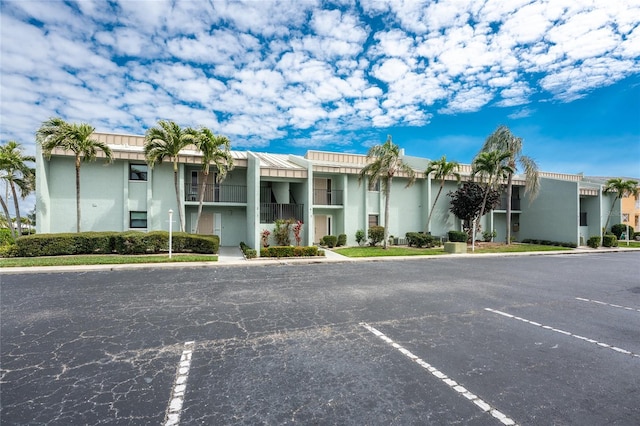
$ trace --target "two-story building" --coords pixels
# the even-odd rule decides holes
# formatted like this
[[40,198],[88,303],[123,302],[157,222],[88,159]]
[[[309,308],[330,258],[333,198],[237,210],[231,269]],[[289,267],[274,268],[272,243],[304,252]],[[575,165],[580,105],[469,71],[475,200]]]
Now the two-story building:
[[[179,229],[178,212],[182,213],[186,232],[219,235],[223,246],[236,246],[242,241],[253,247],[259,247],[261,231],[273,230],[275,219],[294,219],[303,221],[302,244],[309,245],[317,242],[325,235],[347,234],[348,244],[355,244],[355,232],[376,225],[384,225],[384,193],[360,179],[360,171],[368,163],[365,155],[332,152],[308,151],[305,156],[237,151],[232,151],[235,166],[223,182],[218,183],[213,169],[205,183],[203,211],[197,230],[195,226],[199,202],[198,189],[202,183],[201,154],[193,147],[187,147],[179,157],[179,203],[176,199],[172,164],[166,161],[149,168],[144,159],[144,136],[95,133],[95,138],[109,145],[113,153],[113,162],[107,165],[99,158],[97,162],[83,163],[81,167],[81,231],[169,230],[169,210],[175,211],[173,229]],[[524,193],[524,179],[516,177],[511,201],[512,213],[512,236],[517,240],[529,238],[584,244],[590,235],[600,235],[614,195],[603,193],[601,184],[591,182],[580,175],[540,172],[541,187],[538,197],[531,202]],[[38,146],[36,158],[37,176],[36,199],[37,233],[75,232],[76,219],[75,188],[75,168],[72,154],[59,149],[54,150],[50,159],[46,160]],[[429,159],[403,155],[403,161],[416,171],[416,183],[406,189],[407,176],[394,177],[390,203],[390,234],[400,238],[407,232],[426,230],[426,221],[441,183],[424,174]],[[452,177],[446,180],[444,190],[435,207],[430,228],[431,234],[445,236],[449,230],[461,230],[461,223],[450,211],[448,192],[457,190],[457,181]],[[505,241],[506,200],[482,219],[483,229],[497,230],[497,241]],[[619,201],[614,209],[612,224],[621,222]],[[470,165],[462,165],[463,178],[471,173]]]

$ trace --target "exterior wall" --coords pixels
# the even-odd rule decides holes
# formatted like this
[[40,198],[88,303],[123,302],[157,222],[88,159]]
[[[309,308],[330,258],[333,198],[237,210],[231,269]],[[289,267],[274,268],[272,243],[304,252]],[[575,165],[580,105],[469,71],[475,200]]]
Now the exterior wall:
[[247,193],[246,240],[247,245],[256,249],[259,256],[259,249],[261,245],[260,240],[260,233],[262,230],[260,227],[260,163],[258,158],[254,154],[249,153],[248,158],[247,181]]
[[519,239],[535,239],[579,243],[578,229],[579,225],[579,191],[577,182],[565,181],[545,178],[541,178],[539,196],[529,204],[529,199],[527,195],[522,200],[523,208],[519,221]]
[[[430,225],[430,231],[433,236],[446,236],[448,231],[461,229],[459,220],[449,211],[451,199],[447,194],[454,191],[458,188],[457,182],[453,181],[445,181],[444,187],[438,200],[435,206]],[[431,180],[430,189],[431,196],[427,204],[427,209],[424,216],[424,226],[425,228],[428,215],[440,187],[440,181]]]
[[[147,203],[147,230],[169,230],[169,210],[173,210],[173,224],[172,229],[176,232],[180,230],[180,221],[178,209],[183,208],[184,204],[178,205],[176,199],[173,172],[173,165],[169,162],[164,162],[161,164],[156,164],[150,172],[148,177],[149,187]],[[180,199],[184,200],[184,179],[180,177],[179,181],[180,195]],[[181,165],[178,177],[185,175],[182,172],[183,166]]]
[[614,193],[604,193],[604,191],[601,195],[602,201],[601,215],[602,215],[601,227],[603,227],[607,224],[607,220],[610,214],[606,231],[610,231],[612,225],[622,223],[622,216],[621,199],[614,200],[618,194]]
[[[422,211],[423,198],[422,194],[423,190],[423,186],[421,180],[417,180],[413,186],[405,188],[408,180],[401,178],[393,178],[390,199],[389,235],[393,235],[396,237],[404,237],[407,232],[413,232],[424,231],[426,222],[426,216]],[[381,212],[384,212],[384,196],[381,196],[382,200]],[[383,218],[380,225],[386,225]]]
[[[635,232],[640,232],[640,196],[637,197],[631,196],[629,197],[624,197],[621,201],[621,206],[623,217],[622,223],[634,227]],[[624,221],[624,215],[627,215],[628,220]]]
[[355,232],[361,229],[366,232],[367,220],[367,202],[369,195],[365,182],[359,184],[357,175],[350,174],[345,176],[344,185],[344,232],[347,236],[347,245],[356,245]]

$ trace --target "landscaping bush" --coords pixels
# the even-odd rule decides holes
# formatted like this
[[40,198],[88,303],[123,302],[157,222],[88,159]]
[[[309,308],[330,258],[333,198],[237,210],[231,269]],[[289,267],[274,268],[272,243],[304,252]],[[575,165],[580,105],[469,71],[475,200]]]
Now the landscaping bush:
[[240,245],[241,251],[243,252],[244,256],[248,259],[256,258],[257,256],[257,250],[253,249],[243,242],[241,240]]
[[440,239],[427,234],[416,232],[409,232],[405,234],[407,241],[407,245],[410,247],[414,246],[418,248],[426,247],[427,248],[431,248],[440,245]]
[[262,257],[274,257],[278,258],[287,257],[320,256],[324,256],[324,252],[320,250],[319,251],[317,246],[272,246],[274,247],[262,248],[259,255]]
[[337,247],[344,246],[346,245],[347,241],[347,235],[345,234],[339,234],[337,240]]
[[13,244],[14,240],[9,229],[3,228],[1,229],[0,230],[0,246],[3,246]]
[[450,242],[467,242],[468,236],[467,232],[461,231],[449,231],[448,234],[448,238]]
[[336,246],[338,239],[336,236],[330,235],[326,235],[328,236],[324,236],[323,239],[324,245],[325,245],[330,248],[332,248]]
[[633,237],[635,240],[640,241],[640,232],[634,232]]
[[[524,239],[521,243],[528,244],[543,245],[547,245],[560,246],[570,248],[576,248],[578,244],[574,243],[564,242],[560,242],[544,240],[528,239]],[[549,243],[550,244],[545,244],[545,243]]]
[[602,241],[602,245],[605,247],[617,247],[618,245],[618,240],[615,235],[611,234],[606,234],[605,236],[604,234]]
[[[21,237],[16,243],[15,247],[5,255],[20,257],[28,257],[87,254],[110,254],[114,252],[121,254],[137,254],[158,253],[168,250],[168,231],[158,231],[146,233],[137,231],[128,231],[126,232],[95,232],[52,234],[37,234]],[[217,254],[219,247],[219,237],[214,235],[207,236],[182,233],[174,233],[172,243],[174,252],[187,252],[209,254]]]
[[484,231],[482,234],[484,242],[491,242],[497,235],[497,231],[495,230],[491,231]]
[[383,241],[384,237],[385,228],[382,226],[373,226],[368,229],[368,234],[369,242],[370,246],[374,246]]
[[275,220],[275,228],[273,234],[275,239],[278,246],[288,246],[291,244],[291,240],[290,235],[291,227],[295,221],[292,219],[285,220],[281,219]]
[[365,240],[365,234],[364,230],[360,229],[361,230],[357,230],[355,234],[355,238],[358,245],[362,245]]
[[[615,235],[619,241],[619,239],[621,239],[622,234],[625,233],[626,235],[627,225],[625,224],[616,224],[611,227],[611,233]],[[631,239],[630,235],[631,236],[634,236],[634,228],[631,226],[629,226],[629,235],[627,235],[627,239]]]
[[600,246],[601,238],[600,236],[591,236],[587,241],[587,246],[591,247],[592,248],[597,248]]

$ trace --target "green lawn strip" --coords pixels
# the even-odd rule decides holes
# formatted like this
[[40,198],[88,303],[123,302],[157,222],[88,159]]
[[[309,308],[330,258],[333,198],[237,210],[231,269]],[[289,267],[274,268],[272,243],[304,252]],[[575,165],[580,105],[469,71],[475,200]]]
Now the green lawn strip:
[[166,253],[159,255],[88,255],[66,256],[37,257],[29,258],[6,258],[0,259],[0,267],[26,267],[51,266],[99,265],[108,264],[129,264],[152,263],[194,262],[209,262],[218,260],[218,255],[186,254],[174,254],[170,260]]
[[626,240],[622,240],[624,241],[618,241],[618,246],[622,248],[628,247],[630,248],[640,248],[640,242],[636,241],[630,241],[628,246]]
[[[424,249],[392,246],[385,250],[381,247],[373,247],[367,246],[365,247],[350,247],[334,249],[335,252],[348,257],[369,257],[392,256],[438,255],[446,254],[443,247]],[[481,254],[484,253],[499,253],[522,252],[552,251],[571,250],[570,248],[544,245],[518,244],[482,248],[476,247],[475,253]],[[468,246],[467,252],[472,254],[471,246]]]

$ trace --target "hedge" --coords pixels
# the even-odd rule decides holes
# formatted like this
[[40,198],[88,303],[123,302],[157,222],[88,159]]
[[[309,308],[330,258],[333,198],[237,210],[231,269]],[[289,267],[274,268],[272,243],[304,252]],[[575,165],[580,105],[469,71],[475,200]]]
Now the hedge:
[[577,243],[563,242],[545,240],[529,239],[525,239],[521,242],[525,244],[549,245],[554,246],[558,246],[570,248],[577,248]]
[[405,234],[407,240],[407,244],[409,247],[414,246],[418,248],[426,247],[427,248],[431,248],[436,246],[440,246],[440,239],[427,234],[416,232],[409,232]]
[[607,234],[603,236],[602,243],[603,247],[617,247],[618,245],[618,240],[615,235],[609,234]]
[[260,252],[260,257],[273,257],[280,258],[285,257],[324,256],[324,251],[318,250],[318,246],[273,246],[271,247],[262,248]]
[[[24,257],[93,254],[150,254],[168,251],[169,234],[165,231],[156,231],[147,233],[136,231],[129,231],[125,232],[93,232],[50,234],[36,234],[23,237],[17,240],[14,246],[8,251],[7,256]],[[219,247],[219,237],[214,235],[197,235],[177,232],[172,234],[172,251],[177,253],[186,252],[209,254],[217,254]]]
[[468,238],[468,234],[466,232],[462,231],[449,231],[448,234],[448,238],[450,242],[467,242]]

